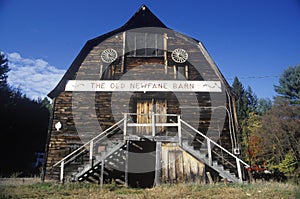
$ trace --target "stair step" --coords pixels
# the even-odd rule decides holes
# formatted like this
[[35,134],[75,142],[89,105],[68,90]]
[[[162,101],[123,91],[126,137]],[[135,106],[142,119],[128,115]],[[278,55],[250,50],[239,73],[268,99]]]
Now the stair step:
[[117,169],[121,167],[120,166],[117,162],[109,162],[105,164],[108,165],[112,167],[113,169]]
[[94,183],[98,183],[98,179],[96,179],[91,176],[89,176],[89,177],[85,179],[88,181]]
[[183,140],[182,143],[182,144],[186,144],[189,145],[189,142],[187,140]]
[[124,185],[125,184],[125,180],[122,180],[118,178],[114,180],[116,181],[114,182],[120,183],[118,184],[123,184]]
[[108,172],[104,170],[103,175],[105,176],[109,176],[109,173]]
[[213,165],[218,166],[218,162],[215,160],[211,163],[213,163]]
[[78,180],[80,182],[81,182],[85,179],[83,177],[79,177]]
[[223,172],[230,176],[231,176],[231,174],[229,170],[224,170]]
[[189,145],[185,142],[182,143],[182,144],[184,148],[188,150],[189,152],[190,150],[190,154],[191,153],[196,156],[198,157],[196,158],[202,159],[200,158],[205,158],[205,154],[201,153],[201,151],[199,150],[195,150],[194,147]]
[[[78,180],[79,181],[83,181],[85,180],[93,182],[96,179],[98,181],[101,170],[101,167],[102,161],[105,157],[105,164],[106,170],[110,170],[113,171],[114,169],[118,169],[120,166],[121,168],[124,163],[124,159],[122,153],[124,145],[124,143],[120,143],[111,147],[107,147],[105,151],[99,154],[95,154],[94,159],[95,157],[94,163],[93,161],[94,165],[92,168],[88,160],[83,166],[78,167],[78,172],[75,174],[73,174],[74,178]],[[108,172],[102,174],[109,174]]]
[[225,169],[224,167],[225,166],[221,164],[216,160],[215,159],[212,163],[212,165],[209,165],[209,158],[205,156],[207,156],[207,149],[203,148],[197,149],[194,148],[194,146],[189,145],[187,141],[186,140],[182,142],[182,148],[198,159],[214,169],[216,171],[217,171],[222,178],[226,178],[229,181],[239,183],[239,179],[237,178],[235,174],[230,173],[230,170]]
[[208,152],[208,150],[204,148],[200,148],[199,151],[204,154],[207,154]]

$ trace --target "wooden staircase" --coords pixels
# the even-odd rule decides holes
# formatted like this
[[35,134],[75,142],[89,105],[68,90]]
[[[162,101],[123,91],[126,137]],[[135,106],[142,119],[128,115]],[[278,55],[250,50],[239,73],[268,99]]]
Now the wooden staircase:
[[[245,183],[247,179],[244,177],[243,173],[244,169],[250,167],[250,166],[235,155],[196,129],[189,124],[182,120],[181,119],[182,134],[182,138],[179,144],[181,148],[206,165],[218,173],[220,177],[226,179],[231,182],[238,183]],[[203,146],[199,149],[194,147],[194,144],[191,144],[190,140],[191,140],[190,136],[196,137],[194,136],[197,135],[203,139],[198,139],[194,140]],[[235,161],[235,164],[231,163]]]
[[200,150],[195,150],[193,146],[189,145],[188,141],[183,141],[181,145],[179,145],[181,148],[190,154],[194,157],[207,165],[217,172],[218,172],[221,177],[228,180],[229,181],[237,183],[239,183],[241,182],[239,178],[237,177],[235,173],[231,173],[230,170],[223,168],[225,167],[217,162],[219,161],[213,160],[211,163],[210,160],[206,154],[200,152]]
[[[109,176],[112,176],[112,173],[116,173],[118,171],[124,171],[125,164],[126,158],[125,159],[126,153],[126,146],[124,143],[120,143],[113,146],[108,146],[105,151],[100,154],[95,156],[92,164],[88,163],[86,163],[81,167],[78,168],[78,171],[73,173],[73,177],[74,181],[78,181],[81,182],[86,180],[87,181],[96,183],[103,184],[104,174],[106,179],[109,179]],[[116,180],[124,183],[125,179],[125,175],[118,175],[120,176],[115,176],[114,180]]]
[[[54,167],[60,166],[60,181],[63,182],[68,174],[70,180],[82,182],[85,181],[96,183],[102,185],[104,181],[109,182],[113,180],[122,184],[128,185],[128,170],[127,166],[129,145],[130,141],[128,136],[129,132],[129,127],[141,126],[143,124],[128,123],[127,115],[125,114],[123,119],[95,137],[81,147],[64,158],[53,166]],[[157,124],[153,123],[145,125],[152,127],[154,131],[157,126],[170,126],[179,128],[175,140],[173,135],[169,139],[178,143],[178,146],[183,150],[187,152],[195,158],[209,167],[219,174],[219,176],[231,182],[238,183],[244,183],[246,179],[243,174],[243,169],[250,166],[238,157],[205,135],[177,116],[177,123],[161,123]],[[65,167],[73,163],[71,162],[80,156],[88,156],[86,161],[70,174],[65,172]],[[117,132],[120,133],[120,126],[123,126],[122,137],[118,142],[111,142],[109,137],[113,135]],[[100,143],[105,144],[105,149],[99,153],[95,152]],[[159,138],[154,133],[146,138],[155,142]],[[198,142],[198,146],[201,145],[200,149],[195,147],[194,141]],[[161,141],[164,142],[168,142],[168,138]],[[151,120],[155,122],[155,119]]]

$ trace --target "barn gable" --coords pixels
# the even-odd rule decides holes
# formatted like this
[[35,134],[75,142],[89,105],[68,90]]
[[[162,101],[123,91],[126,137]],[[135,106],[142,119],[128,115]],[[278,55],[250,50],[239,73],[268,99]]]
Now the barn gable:
[[[97,37],[88,41],[87,42],[82,49],[69,68],[63,77],[53,90],[47,95],[52,99],[58,96],[60,92],[64,91],[66,84],[67,80],[74,79],[74,75],[79,68],[81,64],[88,54],[93,47],[107,39],[112,36],[128,30],[146,27],[150,27],[165,28],[170,29],[166,25],[161,22],[161,20],[156,17],[146,5],[142,5],[134,15],[121,27],[105,34]],[[230,87],[226,80],[212,59],[209,55],[202,43],[196,39],[191,38],[201,46],[205,54],[206,59],[210,62],[211,66],[218,74],[224,83],[227,87],[228,90]]]
[[[52,119],[49,132],[49,137],[46,153],[45,178],[76,181],[88,181],[102,184],[114,180],[133,186],[149,186],[166,182],[205,182],[207,171],[217,178],[221,177],[233,182],[243,182],[243,167],[248,166],[239,157],[239,142],[237,138],[236,126],[235,101],[229,85],[200,41],[167,28],[144,4],[122,27],[88,41],[58,84],[48,95],[54,100]],[[147,182],[141,185],[143,181]]]
[[76,72],[80,66],[80,65],[93,47],[114,35],[118,34],[127,30],[146,27],[151,27],[168,28],[144,5],[139,8],[139,9],[123,26],[119,28],[105,34],[97,37],[88,41],[87,42],[82,49],[69,68],[63,77],[58,84],[48,95],[52,99],[58,96],[60,92],[64,91],[67,79],[68,80],[73,79]]

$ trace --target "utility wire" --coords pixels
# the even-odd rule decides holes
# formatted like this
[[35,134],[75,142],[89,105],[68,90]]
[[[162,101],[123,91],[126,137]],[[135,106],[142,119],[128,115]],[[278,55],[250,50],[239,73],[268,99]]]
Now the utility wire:
[[[237,75],[238,79],[258,79],[273,78],[278,78],[281,76],[275,75],[267,75],[263,76],[254,76],[242,77],[238,77]],[[225,79],[229,80],[233,80],[235,78],[230,77]]]

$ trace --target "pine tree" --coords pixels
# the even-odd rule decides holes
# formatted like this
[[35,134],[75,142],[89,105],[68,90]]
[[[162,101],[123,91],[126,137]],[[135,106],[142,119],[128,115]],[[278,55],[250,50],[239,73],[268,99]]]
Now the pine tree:
[[272,101],[268,98],[261,98],[258,101],[257,110],[258,114],[261,115],[262,115],[268,112],[272,107]]
[[257,113],[258,103],[258,98],[254,92],[253,92],[251,87],[249,85],[246,91],[247,101],[247,106],[248,104],[247,110],[248,114],[251,112]]
[[234,79],[234,81],[232,87],[232,89],[237,96],[236,106],[239,129],[241,126],[242,122],[247,116],[248,110],[247,112],[248,106],[248,101],[246,92],[242,84],[236,76]]
[[0,165],[0,175],[7,177],[16,172],[21,172],[23,176],[29,176],[35,174],[36,170],[32,166],[32,164],[35,160],[35,153],[44,151],[47,133],[49,117],[49,110],[50,106],[49,102],[46,98],[40,102],[27,98],[19,89],[15,89],[8,85],[7,81],[9,69],[8,65],[8,61],[4,54],[0,52],[0,114],[1,118],[0,123],[0,156],[3,160]]
[[279,80],[279,84],[278,86],[276,85],[274,86],[275,90],[279,95],[279,96],[284,97],[284,98],[289,100],[291,104],[300,104],[300,65],[297,66],[288,68],[284,71]]
[[8,66],[8,61],[4,54],[5,53],[0,52],[0,88],[1,90],[6,89],[7,89],[8,86],[7,83],[8,74],[7,74],[9,71],[10,70]]

